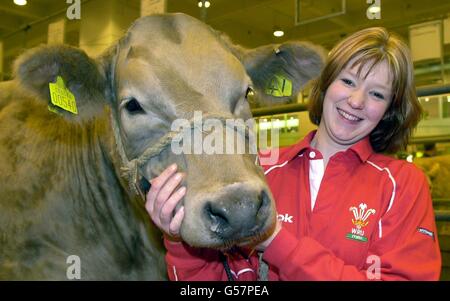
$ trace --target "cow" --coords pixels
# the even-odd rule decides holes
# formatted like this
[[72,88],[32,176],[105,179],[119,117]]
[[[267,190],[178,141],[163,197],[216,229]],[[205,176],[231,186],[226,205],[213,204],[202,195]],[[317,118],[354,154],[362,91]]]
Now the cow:
[[[274,204],[261,167],[255,164],[255,154],[249,152],[242,154],[176,154],[170,150],[174,132],[170,124],[179,119],[191,120],[195,112],[201,111],[206,119],[215,116],[220,120],[231,118],[246,120],[252,117],[247,94],[252,93],[266,103],[278,103],[285,99],[266,90],[276,73],[291,82],[293,96],[321,71],[324,55],[320,48],[305,42],[294,41],[248,49],[233,44],[230,39],[193,17],[178,13],[147,16],[136,20],[120,40],[97,58],[91,58],[81,49],[64,45],[42,46],[26,51],[14,63],[14,79],[0,85],[0,279],[41,280],[81,279],[86,280],[167,280],[161,233],[152,225],[141,197],[149,188],[148,180],[156,176],[171,163],[176,163],[185,175],[183,183],[188,189],[184,198],[185,216],[181,228],[181,238],[192,246],[222,249],[260,239],[273,228],[275,217]],[[76,109],[61,106],[60,100],[53,101],[50,84],[59,84],[68,102],[72,94]]]

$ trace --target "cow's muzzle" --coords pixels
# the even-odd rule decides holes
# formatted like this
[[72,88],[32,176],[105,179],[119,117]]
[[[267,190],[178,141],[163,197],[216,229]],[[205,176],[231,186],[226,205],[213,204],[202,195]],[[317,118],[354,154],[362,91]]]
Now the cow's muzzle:
[[226,193],[212,200],[206,200],[204,207],[204,213],[207,226],[214,236],[218,238],[226,244],[238,244],[241,242],[248,242],[249,239],[256,239],[265,233],[270,223],[270,217],[272,212],[271,203],[271,199],[268,192],[264,189],[259,190],[246,188],[244,183],[231,185],[233,186],[226,190]]

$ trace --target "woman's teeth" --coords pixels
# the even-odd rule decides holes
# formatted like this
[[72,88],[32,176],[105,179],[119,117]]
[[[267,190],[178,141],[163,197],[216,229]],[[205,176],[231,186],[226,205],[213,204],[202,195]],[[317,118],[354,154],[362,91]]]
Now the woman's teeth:
[[350,121],[358,121],[362,120],[362,119],[353,115],[351,115],[339,109],[337,109],[340,115],[344,117],[346,119]]

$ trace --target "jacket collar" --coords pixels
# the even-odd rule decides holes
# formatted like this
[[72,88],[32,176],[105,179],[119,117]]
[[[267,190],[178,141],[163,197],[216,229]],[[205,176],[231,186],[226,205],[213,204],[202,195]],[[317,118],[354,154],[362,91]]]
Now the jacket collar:
[[374,151],[371,145],[369,136],[365,137],[365,138],[358,142],[349,149],[353,151],[359,156],[359,157],[362,162],[366,162],[370,156],[374,153]]

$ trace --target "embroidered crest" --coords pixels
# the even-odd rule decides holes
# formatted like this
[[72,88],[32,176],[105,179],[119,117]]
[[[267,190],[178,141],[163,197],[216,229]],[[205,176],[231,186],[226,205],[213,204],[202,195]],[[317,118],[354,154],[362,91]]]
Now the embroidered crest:
[[369,216],[376,213],[376,209],[367,209],[367,204],[363,203],[359,203],[359,209],[353,206],[348,209],[353,213],[352,223],[355,227],[352,228],[351,233],[347,233],[346,237],[355,240],[363,242],[367,242],[368,238],[364,236],[364,232],[363,228],[369,224]]

